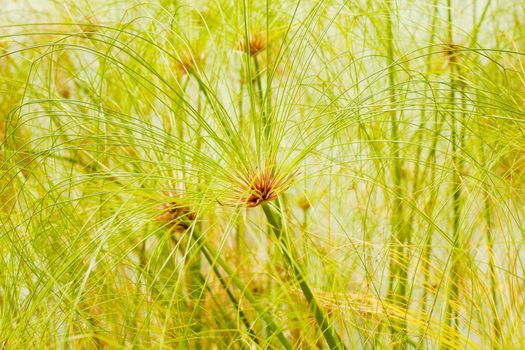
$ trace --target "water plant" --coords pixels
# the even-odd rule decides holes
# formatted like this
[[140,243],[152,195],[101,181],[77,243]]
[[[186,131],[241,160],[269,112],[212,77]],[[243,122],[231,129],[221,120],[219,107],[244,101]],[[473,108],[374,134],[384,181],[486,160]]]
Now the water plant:
[[299,349],[318,348],[341,349],[501,349],[525,347],[523,328],[523,218],[525,165],[523,35],[525,8],[520,1],[318,1],[91,1],[6,2],[0,24],[0,345],[4,349],[51,348],[112,349]]

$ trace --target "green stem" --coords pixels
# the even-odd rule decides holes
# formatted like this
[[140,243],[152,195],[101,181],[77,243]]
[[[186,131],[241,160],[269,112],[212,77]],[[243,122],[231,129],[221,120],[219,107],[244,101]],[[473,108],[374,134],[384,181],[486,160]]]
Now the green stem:
[[243,296],[252,304],[255,309],[261,316],[268,326],[268,327],[277,337],[285,349],[292,349],[292,346],[288,340],[279,329],[269,314],[259,306],[255,297],[250,290],[235,274],[232,269],[225,260],[220,257],[220,256],[195,229],[191,234],[192,238],[200,245],[203,253],[208,262],[216,272],[216,265],[220,266],[238,289],[242,292]]
[[317,302],[313,293],[306,281],[305,276],[299,265],[294,259],[291,246],[287,240],[286,231],[283,229],[281,213],[279,211],[272,209],[268,203],[262,205],[263,210],[275,236],[278,240],[281,252],[285,261],[288,265],[301,289],[315,318],[330,349],[346,349],[339,336],[334,330],[330,324],[328,318],[323,311]]
[[[256,56],[253,57],[255,72],[255,79],[257,86],[257,93],[259,100],[261,110],[261,114],[262,112],[264,117],[263,95],[262,85],[260,67]],[[265,124],[267,123],[262,123]]]
[[[423,281],[422,312],[423,317],[427,314],[427,306],[429,279],[430,258],[432,253],[432,243],[433,229],[430,224],[427,229],[424,247],[422,263]],[[436,161],[435,156],[435,149],[437,145],[437,140],[440,130],[440,125],[438,121],[437,113],[434,113],[434,131],[432,143],[430,150],[431,157],[429,157],[425,163],[425,169],[424,174],[428,173],[426,168],[431,165],[430,185],[435,183],[436,170],[434,165]],[[429,42],[429,46],[427,54],[426,65],[427,77],[431,69],[432,45],[434,44],[437,18],[438,18],[438,0],[434,0],[432,4],[433,11],[431,25],[431,30]],[[430,193],[430,198],[427,205],[425,207],[425,213],[428,217],[432,216],[437,193],[437,189],[432,189]],[[421,336],[421,341],[423,341],[426,329],[423,329]],[[414,184],[414,192],[418,189],[419,185]],[[416,180],[419,176],[417,174]]]
[[264,139],[265,145],[268,145],[270,140],[271,130],[272,125],[271,125],[267,111],[265,107],[260,68],[257,56],[254,56],[253,59],[255,71],[255,80],[257,85],[256,90],[257,88],[257,95],[259,100],[261,117],[263,130]]
[[[255,343],[259,344],[259,340],[254,332],[246,315],[240,307],[240,303],[234,295],[226,283],[224,278],[218,268],[216,264],[213,264],[214,260],[207,249],[200,249],[208,262],[212,268],[220,283],[223,288],[226,292],[230,300],[239,313],[239,316],[249,333],[251,338]],[[204,276],[199,272],[200,277],[204,282]]]
[[[163,289],[159,289],[155,282],[156,278],[152,272],[148,271],[148,259],[146,255],[146,241],[144,240],[137,252],[139,259],[139,266],[142,273],[151,282],[151,291],[155,294],[155,298],[159,300],[163,300]],[[198,270],[199,278],[203,281],[202,285],[210,295],[217,308],[218,314],[216,318],[217,324],[226,323],[232,327],[234,326],[229,317],[223,310],[221,307],[221,303],[217,300],[209,286],[209,285],[204,283],[205,279],[201,272]],[[171,240],[175,248],[177,247],[181,248],[182,253],[184,253],[179,243],[175,237],[171,235]],[[189,346],[187,342],[183,342],[180,346]],[[147,224],[145,233],[149,232]],[[167,305],[168,309],[172,309],[170,305]],[[241,315],[242,310],[239,310]],[[186,303],[183,304],[187,307]],[[174,316],[171,317],[173,320]]]
[[484,213],[487,227],[485,233],[487,242],[487,246],[489,262],[490,284],[491,294],[492,300],[491,307],[493,315],[493,326],[494,342],[492,348],[495,349],[499,349],[503,345],[501,337],[502,333],[500,320],[498,314],[498,308],[497,301],[498,301],[496,285],[496,277],[494,257],[494,243],[492,233],[491,205],[488,193],[488,184],[484,180],[483,186],[486,193]]
[[[387,42],[388,78],[390,110],[393,165],[393,188],[394,196],[393,200],[392,233],[391,243],[397,248],[390,255],[389,274],[388,299],[393,304],[407,310],[409,305],[406,296],[407,289],[408,261],[407,241],[410,241],[410,234],[408,231],[403,218],[404,212],[401,171],[402,167],[402,161],[400,156],[398,128],[398,117],[395,109],[396,105],[394,58],[393,28],[392,19],[392,1],[387,1],[386,17],[387,31]],[[391,321],[390,329],[395,349],[408,349],[408,338],[406,324],[406,320],[404,319]]]
[[[485,235],[487,243],[487,249],[489,261],[490,285],[492,303],[490,303],[493,316],[493,342],[492,349],[498,349],[503,345],[502,336],[502,332],[500,320],[498,313],[498,295],[496,287],[496,276],[494,256],[494,239],[492,233],[492,229],[493,225],[492,220],[492,207],[489,193],[490,187],[487,179],[484,178],[482,186],[485,194],[484,203],[484,216],[486,223]],[[481,162],[486,170],[488,163],[484,150],[483,143],[484,137],[480,137],[481,142],[480,146]]]
[[[491,307],[493,315],[493,340],[492,349],[498,349],[503,346],[501,323],[498,313],[498,302],[496,284],[496,277],[494,255],[494,244],[492,232],[493,223],[492,222],[492,207],[489,194],[489,189],[490,187],[488,181],[484,177],[483,182],[483,188],[485,195],[484,202],[484,215],[486,223],[486,229],[485,233],[487,244],[487,248],[489,261],[490,287],[492,300]],[[488,9],[491,4],[491,0],[487,0],[481,16],[478,21],[474,14],[474,21],[475,25],[473,31],[472,38],[469,47],[473,47],[477,41],[477,36],[484,20],[485,20]],[[488,164],[484,150],[484,138],[480,137],[481,142],[480,147],[481,162],[486,170]],[[477,4],[475,0],[473,9],[475,9]],[[480,135],[482,135],[480,126]],[[478,100],[478,105],[480,104]]]
[[451,109],[450,114],[452,119],[451,124],[452,163],[454,167],[452,183],[453,181],[453,215],[452,238],[453,244],[451,254],[451,267],[447,294],[446,307],[446,320],[447,324],[450,328],[454,327],[455,333],[452,335],[455,340],[459,327],[459,321],[457,317],[457,308],[453,304],[459,302],[458,294],[459,290],[458,280],[459,274],[459,263],[458,259],[461,206],[461,180],[460,178],[461,164],[458,156],[459,152],[457,142],[458,137],[457,122],[455,111],[455,96],[457,84],[455,75],[457,71],[456,63],[457,57],[453,46],[452,29],[452,17],[451,0],[447,0],[447,24],[450,66],[450,87],[449,104]]

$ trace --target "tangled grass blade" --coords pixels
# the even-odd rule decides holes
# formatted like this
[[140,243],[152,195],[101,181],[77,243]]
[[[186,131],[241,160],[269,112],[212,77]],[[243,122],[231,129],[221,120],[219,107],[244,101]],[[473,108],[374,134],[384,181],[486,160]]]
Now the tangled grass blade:
[[215,1],[211,0],[23,1],[1,0],[0,19],[0,349],[504,349],[525,348],[524,316],[525,126],[525,7],[520,0],[423,0],[345,1],[331,0]]

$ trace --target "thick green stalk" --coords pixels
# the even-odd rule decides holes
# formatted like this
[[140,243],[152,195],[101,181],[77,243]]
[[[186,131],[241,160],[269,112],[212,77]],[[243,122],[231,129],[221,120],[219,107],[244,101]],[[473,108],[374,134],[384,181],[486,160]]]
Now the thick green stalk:
[[[409,239],[409,235],[403,218],[404,212],[404,208],[401,178],[402,162],[400,155],[398,128],[398,117],[396,111],[396,102],[394,59],[393,27],[392,20],[392,0],[387,1],[386,17],[387,33],[387,52],[389,99],[391,130],[391,140],[392,146],[391,150],[393,158],[393,215],[391,221],[392,229],[391,244],[396,248],[390,253],[389,274],[388,299],[393,304],[404,309],[408,309],[408,305],[406,295],[407,290],[408,262],[408,254],[406,244]],[[405,319],[391,321],[390,327],[392,339],[395,349],[408,349],[408,337]]]
[[[264,106],[263,101],[264,103],[263,90],[262,85],[261,74],[259,64],[257,58],[257,56],[252,56],[253,59],[255,71],[255,78],[257,93],[257,97],[258,95],[261,111],[264,119]],[[268,123],[264,122],[262,123],[265,125]]]
[[[424,274],[422,304],[422,310],[421,315],[425,316],[427,311],[427,305],[429,278],[430,256],[431,258],[432,248],[431,246],[432,242],[433,230],[429,224],[426,234],[423,255],[422,266],[421,270]],[[434,121],[435,121],[432,145],[430,149],[430,153],[433,157],[429,157],[425,163],[425,170],[423,174],[427,173],[427,167],[431,166],[430,184],[434,184],[436,173],[434,164],[436,160],[435,157],[435,149],[437,145],[437,139],[440,131],[440,127],[438,123],[437,113],[434,111]],[[427,53],[426,64],[427,76],[430,72],[431,68],[432,46],[434,43],[436,27],[436,23],[438,16],[438,0],[434,0],[432,4],[433,11],[432,18],[428,52]],[[437,190],[431,190],[429,202],[425,207],[425,213],[428,217],[432,216],[433,211],[436,200]],[[415,184],[413,191],[417,191],[419,186]],[[416,180],[418,182],[419,175],[415,174]],[[423,330],[421,339],[423,339],[425,330]]]
[[452,334],[452,342],[457,338],[457,334],[459,327],[457,308],[454,304],[459,302],[458,294],[459,290],[459,270],[459,260],[458,262],[460,219],[462,209],[461,204],[462,197],[461,190],[461,180],[460,176],[461,168],[461,163],[459,158],[457,117],[455,111],[455,96],[458,82],[456,80],[457,66],[456,68],[457,53],[453,45],[452,30],[452,15],[451,0],[447,0],[447,17],[448,45],[450,65],[450,88],[449,101],[451,121],[451,134],[453,173],[452,184],[453,212],[452,235],[451,267],[447,292],[446,309],[446,322],[450,329],[454,328],[454,334]]
[[266,202],[262,207],[271,228],[279,243],[280,250],[286,263],[291,270],[295,279],[299,285],[307,302],[326,341],[330,349],[346,349],[341,339],[330,324],[329,319],[316,301],[315,297],[306,280],[303,272],[293,256],[292,247],[287,240],[286,231],[283,229],[281,213],[274,209]]
[[263,134],[266,142],[270,139],[270,134],[271,126],[269,118],[266,111],[264,98],[263,91],[261,76],[262,72],[260,70],[258,60],[256,55],[253,58],[255,70],[255,78],[257,86],[256,88],[258,93],[257,95],[260,103],[260,111],[262,119],[263,130]]
[[[238,256],[242,256],[241,248],[245,235],[245,227],[242,212],[239,212],[236,221],[235,246]],[[239,82],[240,91],[239,96],[239,106],[238,104],[239,112],[239,121],[238,125],[239,135],[244,136],[242,133],[245,129],[244,115],[243,110],[243,93],[244,91],[242,79],[242,72]]]
[[[484,209],[483,213],[486,224],[485,235],[487,247],[489,271],[490,275],[490,288],[492,301],[490,305],[493,316],[493,340],[492,349],[499,349],[503,345],[502,336],[502,332],[500,318],[498,314],[498,293],[496,285],[496,276],[494,254],[494,240],[492,232],[493,228],[492,215],[492,205],[489,193],[490,191],[490,187],[487,179],[484,176],[482,186],[485,197],[484,198]],[[481,163],[484,167],[484,171],[487,171],[488,163],[484,148],[484,139],[481,130],[479,130],[480,140],[480,146]],[[479,129],[481,129],[481,125],[479,125]]]
[[[452,305],[458,302],[459,281],[458,280],[459,275],[458,270],[459,230],[461,210],[461,191],[460,187],[461,185],[459,175],[457,171],[454,171],[453,178],[453,215],[452,238],[453,243],[451,255],[451,267],[447,294],[446,311],[446,321],[449,327],[453,327],[456,331],[459,327],[459,321],[458,323],[456,308]],[[452,130],[452,141],[454,145],[456,141],[455,130]],[[455,154],[457,146],[453,146],[453,153]],[[457,160],[455,155],[452,157]]]
[[[433,214],[437,201],[437,197],[440,189],[433,186],[436,184],[436,151],[438,139],[441,132],[442,125],[442,121],[438,120],[438,114],[436,113],[434,118],[435,122],[434,134],[430,151],[426,159],[425,164],[426,164],[424,173],[428,172],[428,167],[430,167],[430,178],[429,182],[432,186],[429,197],[425,206],[424,212],[427,217],[431,218]],[[427,302],[430,285],[430,262],[432,254],[432,240],[434,231],[434,227],[432,225],[428,225],[426,232],[426,239],[425,239],[421,270],[424,274],[422,304],[422,315],[426,315],[427,311]],[[427,331],[424,327],[422,330],[423,334]]]
[[[492,220],[492,207],[489,192],[490,187],[487,179],[483,178],[483,191],[485,195],[484,202],[484,216],[486,223],[485,237],[486,237],[489,262],[490,284],[491,295],[492,299],[491,308],[493,315],[493,331],[492,348],[496,350],[503,346],[501,323],[498,313],[498,292],[496,286],[496,276],[494,256],[494,243],[492,233],[492,229],[493,225]],[[479,21],[474,13],[474,26],[469,47],[473,47],[476,44],[479,31],[486,16],[488,9],[491,4],[491,0],[486,2]],[[480,146],[481,164],[486,168],[488,164],[484,150],[484,139],[481,130],[481,125],[477,124],[480,128],[479,132],[480,138]],[[476,7],[476,1],[474,1],[474,10]]]
[[483,184],[485,195],[484,215],[486,223],[486,227],[485,234],[487,242],[487,246],[489,262],[490,283],[490,287],[492,300],[491,307],[493,315],[493,340],[492,349],[499,349],[502,345],[502,332],[500,320],[498,313],[498,292],[496,286],[496,276],[494,256],[494,242],[492,234],[492,225],[493,227],[491,216],[492,209],[491,208],[490,198],[488,194],[489,189],[486,180]]

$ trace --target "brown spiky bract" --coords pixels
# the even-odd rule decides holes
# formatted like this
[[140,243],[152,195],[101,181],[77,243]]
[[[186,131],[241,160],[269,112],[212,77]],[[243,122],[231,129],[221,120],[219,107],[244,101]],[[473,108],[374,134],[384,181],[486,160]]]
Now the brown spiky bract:
[[205,60],[205,56],[204,53],[200,53],[199,55],[195,56],[189,53],[177,60],[176,65],[176,70],[182,75],[189,75],[193,74],[197,71],[199,66],[202,66]]
[[251,208],[276,199],[278,196],[288,188],[295,173],[284,175],[282,175],[271,167],[262,170],[258,169],[248,172],[248,174],[236,179],[236,181],[239,185],[239,188],[235,191],[237,194],[231,202],[227,202],[225,205],[250,207]]
[[241,41],[240,45],[240,49],[244,52],[249,54],[249,55],[253,57],[264,50],[264,48],[265,50],[267,45],[265,36],[261,34],[253,34],[255,35],[251,35],[247,45],[245,40]]
[[176,202],[172,201],[173,202],[165,203],[159,206],[158,211],[161,213],[155,218],[159,221],[167,224],[170,229],[176,231],[183,231],[190,227],[190,222],[196,220],[196,214],[186,207],[178,205]]

